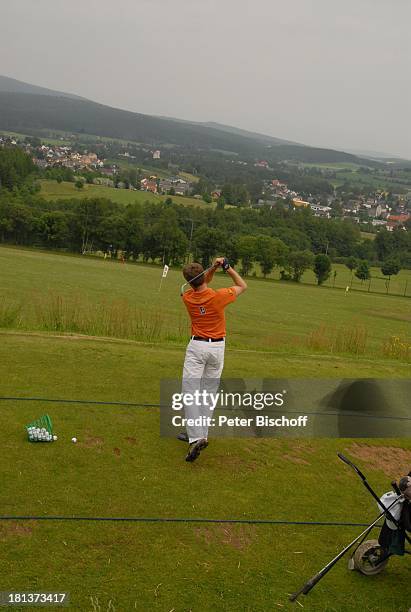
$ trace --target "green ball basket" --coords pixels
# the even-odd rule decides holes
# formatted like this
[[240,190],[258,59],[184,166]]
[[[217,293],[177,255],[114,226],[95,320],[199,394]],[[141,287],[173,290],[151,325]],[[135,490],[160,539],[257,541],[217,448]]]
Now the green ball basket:
[[49,415],[44,415],[40,417],[40,418],[25,426],[29,440],[29,441],[34,442],[42,442],[42,440],[30,440],[29,433],[28,429],[31,427],[41,428],[45,428],[48,432],[48,433],[53,434],[53,428],[52,421]]

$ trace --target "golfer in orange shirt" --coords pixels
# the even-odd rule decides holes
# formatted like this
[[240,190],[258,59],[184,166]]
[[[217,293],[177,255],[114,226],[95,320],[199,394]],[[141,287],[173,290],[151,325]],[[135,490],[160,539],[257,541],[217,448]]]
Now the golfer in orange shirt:
[[[187,394],[205,390],[209,393],[215,393],[218,389],[224,364],[225,341],[226,331],[224,310],[227,305],[235,301],[237,297],[247,289],[247,285],[238,273],[230,266],[225,258],[219,257],[214,262],[213,266],[208,270],[204,271],[202,265],[194,262],[184,266],[183,273],[186,280],[190,285],[190,290],[182,294],[182,298],[191,319],[191,338],[186,350],[183,372],[182,392]],[[185,418],[202,424],[186,425],[187,437],[183,434],[178,437],[190,443],[186,461],[193,462],[208,444],[208,427],[205,422],[208,417],[212,417],[209,404],[202,400],[193,405],[185,404]],[[215,291],[208,286],[212,279],[215,271],[218,267],[222,267],[232,279],[234,284],[230,287]]]

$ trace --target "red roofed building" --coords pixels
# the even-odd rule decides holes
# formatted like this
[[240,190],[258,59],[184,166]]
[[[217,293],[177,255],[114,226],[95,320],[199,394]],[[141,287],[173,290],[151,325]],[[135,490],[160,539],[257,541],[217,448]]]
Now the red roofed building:
[[388,217],[388,221],[390,221],[395,222],[399,224],[403,224],[408,221],[411,217],[410,213],[401,213],[403,214],[395,215],[389,215]]
[[153,193],[157,193],[158,192],[158,188],[157,183],[156,181],[149,179],[145,178],[141,180],[141,190],[145,191],[149,191]]

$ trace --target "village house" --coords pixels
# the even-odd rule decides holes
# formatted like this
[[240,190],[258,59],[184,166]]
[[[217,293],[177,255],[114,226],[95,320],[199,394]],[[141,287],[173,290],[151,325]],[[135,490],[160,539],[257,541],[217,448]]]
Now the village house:
[[307,201],[302,200],[298,198],[293,198],[292,201],[292,205],[295,207],[309,207],[310,205],[311,204]]
[[397,228],[401,228],[405,230],[404,224],[411,218],[411,215],[408,213],[402,213],[400,214],[392,214],[388,215],[387,219],[387,223],[386,227],[388,231],[392,231]]
[[387,219],[390,221],[398,222],[396,223],[402,224],[406,223],[411,217],[410,213],[403,213],[401,214],[395,215],[390,214]]
[[153,180],[152,176],[148,179],[149,178],[143,178],[140,182],[140,187],[142,191],[151,192],[155,194],[159,193],[158,192],[158,189],[157,180]]
[[162,193],[169,193],[172,188],[174,191],[175,195],[180,195],[184,196],[189,194],[191,186],[188,182],[178,177],[171,177],[169,178],[160,180],[159,185],[159,191]]
[[269,166],[268,162],[264,160],[259,160],[261,161],[257,161],[254,165],[256,167],[260,167],[268,169],[269,167]]
[[367,212],[368,216],[375,219],[381,216],[383,210],[381,204],[377,204],[375,205],[367,206]]
[[320,217],[330,218],[332,209],[331,207],[317,204],[310,203],[309,205],[315,216]]
[[263,199],[259,199],[255,205],[254,203],[254,207],[261,208],[259,207],[264,207],[266,206],[271,208],[276,205],[276,201],[274,200]]

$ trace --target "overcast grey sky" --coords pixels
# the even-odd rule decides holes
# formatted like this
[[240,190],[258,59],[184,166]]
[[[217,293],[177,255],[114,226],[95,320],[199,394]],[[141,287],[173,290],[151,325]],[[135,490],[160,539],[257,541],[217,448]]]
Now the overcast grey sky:
[[387,152],[411,158],[411,4],[409,0],[241,0],[115,0],[2,0],[0,4],[0,73],[35,84],[78,94],[106,104],[139,112],[203,121],[216,121],[312,145]]

